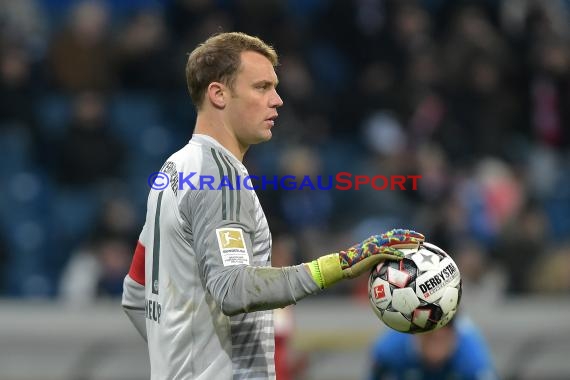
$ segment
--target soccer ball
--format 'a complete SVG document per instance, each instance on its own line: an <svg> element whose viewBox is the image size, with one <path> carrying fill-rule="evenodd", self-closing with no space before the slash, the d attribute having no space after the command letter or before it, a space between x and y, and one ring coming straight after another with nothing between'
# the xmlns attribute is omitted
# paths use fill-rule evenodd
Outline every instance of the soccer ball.
<svg viewBox="0 0 570 380"><path fill-rule="evenodd" d="M462 284L459 269L453 260L440 248L424 241L417 249L404 249L405 258L400 261L385 261L374 268L370 274L368 287L370 304L373 310L383 323L395 330L407 333L421 333L437 329L446 325L453 317L457 311L461 298Z"/></svg>

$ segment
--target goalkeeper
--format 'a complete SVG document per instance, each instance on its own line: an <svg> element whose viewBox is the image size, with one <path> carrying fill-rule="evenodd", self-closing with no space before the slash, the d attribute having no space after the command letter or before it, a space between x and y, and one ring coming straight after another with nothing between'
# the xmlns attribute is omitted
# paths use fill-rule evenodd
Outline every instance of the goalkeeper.
<svg viewBox="0 0 570 380"><path fill-rule="evenodd" d="M284 307L330 286L343 279L359 276L383 260L400 259L403 255L399 249L416 247L425 238L414 231L398 229L374 236L351 248L324 256L312 262L284 268L271 268L271 237L267 221L255 192L247 189L197 190L174 185L151 190L148 198L146 218L129 272L124 281L123 308L148 345L152 379L275 379L273 321L272 309ZM222 33L207 40L190 54L186 68L187 82L191 97L197 109L195 132L188 144L170 157L161 169L173 185L181 172L214 177L217 184L224 178L233 184L238 175L243 179L249 174L241 162L249 146L270 139L278 109L283 103L276 90L277 78L274 69L278 59L275 51L259 39L240 33Z"/></svg>

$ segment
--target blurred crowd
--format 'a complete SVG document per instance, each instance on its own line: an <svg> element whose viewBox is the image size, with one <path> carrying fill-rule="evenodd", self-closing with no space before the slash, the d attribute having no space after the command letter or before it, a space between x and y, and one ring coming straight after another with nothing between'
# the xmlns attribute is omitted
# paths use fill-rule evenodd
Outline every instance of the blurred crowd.
<svg viewBox="0 0 570 380"><path fill-rule="evenodd" d="M268 190L258 192L272 231L276 250L294 264L352 244L371 234L397 226L412 227L455 256L467 284L482 282L490 271L505 277L503 294L520 295L535 292L570 292L570 0L131 0L83 1L61 0L0 0L0 295L14 297L60 297L80 303L118 295L145 215L148 175L158 170L169 154L183 146L190 139L196 115L186 90L184 70L188 52L213 32L238 30L257 35L275 46L280 58L278 90L285 102L270 142L253 147L246 156L246 166L253 175L333 175L341 171L369 175L420 175L417 191L376 191L369 187L356 191ZM362 294L366 279L341 285L330 293Z"/></svg>

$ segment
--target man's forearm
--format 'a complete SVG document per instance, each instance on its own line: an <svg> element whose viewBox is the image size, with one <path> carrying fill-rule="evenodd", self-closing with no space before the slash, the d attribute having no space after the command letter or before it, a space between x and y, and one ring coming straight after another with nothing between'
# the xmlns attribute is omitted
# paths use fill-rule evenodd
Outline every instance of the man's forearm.
<svg viewBox="0 0 570 380"><path fill-rule="evenodd" d="M280 308L292 304L309 295L319 292L320 288L312 278L305 264L281 268L267 267L235 267L218 276L217 280L212 281L213 293L217 294L223 313L229 316L248 312Z"/></svg>

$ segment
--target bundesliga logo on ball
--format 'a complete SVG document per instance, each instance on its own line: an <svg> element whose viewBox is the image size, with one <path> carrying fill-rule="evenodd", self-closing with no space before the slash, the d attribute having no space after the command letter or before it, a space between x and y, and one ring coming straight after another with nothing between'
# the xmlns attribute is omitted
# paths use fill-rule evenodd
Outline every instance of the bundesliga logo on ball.
<svg viewBox="0 0 570 380"><path fill-rule="evenodd" d="M369 279L369 297L372 308L381 321L389 327L398 331L409 333L418 333L430 331L445 326L453 317L457 311L461 296L461 279L459 269L453 260L440 248L424 241L417 249L405 249L405 258L400 261L385 261L372 270Z"/></svg>

